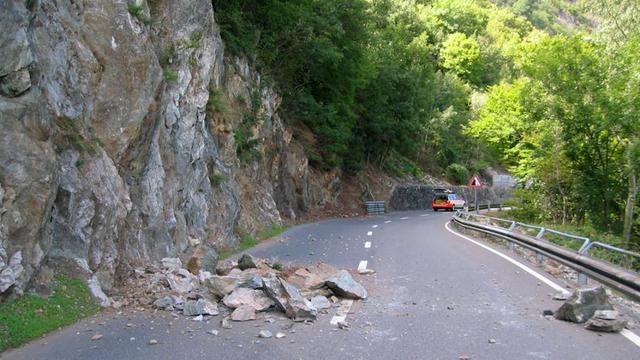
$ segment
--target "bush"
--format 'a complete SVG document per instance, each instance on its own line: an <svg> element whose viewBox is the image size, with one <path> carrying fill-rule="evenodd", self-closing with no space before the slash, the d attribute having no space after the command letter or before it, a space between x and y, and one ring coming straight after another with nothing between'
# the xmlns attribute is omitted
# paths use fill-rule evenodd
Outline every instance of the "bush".
<svg viewBox="0 0 640 360"><path fill-rule="evenodd" d="M463 165L456 163L452 163L454 164L449 165L446 169L447 178L451 181L456 184L465 184L468 180L470 176L469 170Z"/></svg>

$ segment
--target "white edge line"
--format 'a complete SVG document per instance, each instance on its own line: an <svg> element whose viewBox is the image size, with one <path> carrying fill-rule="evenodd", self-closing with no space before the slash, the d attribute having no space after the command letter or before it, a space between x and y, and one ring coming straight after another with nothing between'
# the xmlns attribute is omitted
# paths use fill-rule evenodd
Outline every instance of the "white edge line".
<svg viewBox="0 0 640 360"><path fill-rule="evenodd" d="M362 271L366 269L367 267L368 261L366 260L361 260L359 264L357 269L358 271Z"/></svg>
<svg viewBox="0 0 640 360"><path fill-rule="evenodd" d="M371 243L372 242L368 241L366 243L365 241L364 247L367 248L371 248Z"/></svg>
<svg viewBox="0 0 640 360"><path fill-rule="evenodd" d="M561 286L538 273L534 270L498 251L466 236L458 233L451 229L448 221L445 225L445 228L450 232L483 248L499 256L515 265L546 284L555 290L560 291L566 294L570 293ZM628 329L624 329L619 333L640 348L640 337Z"/></svg>
<svg viewBox="0 0 640 360"><path fill-rule="evenodd" d="M445 226L448 231L460 237L497 255L515 265L549 286L555 290L561 292L565 294L569 294L570 292L564 288L530 268L523 264L500 252L471 238L456 232L449 227L449 222Z"/></svg>
<svg viewBox="0 0 640 360"><path fill-rule="evenodd" d="M637 335L631 331L627 329L624 329L619 333L637 346L640 347L640 336Z"/></svg>
<svg viewBox="0 0 640 360"><path fill-rule="evenodd" d="M372 231L368 231L367 234L367 236L372 236L373 234L373 232Z"/></svg>

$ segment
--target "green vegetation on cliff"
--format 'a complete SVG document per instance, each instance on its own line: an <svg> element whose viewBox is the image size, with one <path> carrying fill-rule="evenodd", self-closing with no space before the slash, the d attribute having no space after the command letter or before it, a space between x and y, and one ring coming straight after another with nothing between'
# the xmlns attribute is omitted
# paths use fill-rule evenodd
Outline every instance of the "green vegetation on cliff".
<svg viewBox="0 0 640 360"><path fill-rule="evenodd" d="M640 233L640 224L633 221L636 208L639 137L638 120L640 55L637 20L640 6L634 1L492 0L331 0L271 1L213 0L215 11L225 41L232 53L248 55L283 95L282 115L293 125L309 129L316 135L316 144L306 144L317 165L329 168L339 166L353 172L370 163L398 173L396 163L411 163L433 174L441 174L458 183L471 173L495 164L514 173L526 187L540 220L589 225L623 235L632 248L631 233Z"/></svg>

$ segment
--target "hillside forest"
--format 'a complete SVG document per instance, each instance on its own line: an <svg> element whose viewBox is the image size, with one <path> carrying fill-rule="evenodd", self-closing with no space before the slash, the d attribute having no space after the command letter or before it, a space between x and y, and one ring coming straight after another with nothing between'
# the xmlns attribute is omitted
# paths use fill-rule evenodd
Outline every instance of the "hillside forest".
<svg viewBox="0 0 640 360"><path fill-rule="evenodd" d="M421 177L424 173L446 178L453 183L465 183L470 174L492 167L509 172L519 180L516 217L526 221L577 226L584 232L606 233L616 242L634 250L640 248L637 198L640 163L640 54L640 3L635 0L558 1L552 0L213 0L216 17L229 52L247 56L283 97L280 112L299 137L313 134L313 141L305 142L307 156L314 167L327 169L340 168L349 175L368 167L380 168L393 175ZM249 146L257 140L236 132L237 143Z"/></svg>

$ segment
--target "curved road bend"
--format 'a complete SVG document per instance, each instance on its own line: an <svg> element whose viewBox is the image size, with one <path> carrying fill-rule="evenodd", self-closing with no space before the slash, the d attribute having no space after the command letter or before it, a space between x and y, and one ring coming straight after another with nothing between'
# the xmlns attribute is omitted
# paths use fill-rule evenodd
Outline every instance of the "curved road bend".
<svg viewBox="0 0 640 360"><path fill-rule="evenodd" d="M346 319L350 326L349 330L339 330L331 322L333 314L324 315L313 325L297 324L278 318L272 323L260 321L233 324L233 329L221 329L218 317L209 323L194 322L184 318L175 318L167 313L129 312L123 314L105 313L84 321L20 348L0 354L0 359L244 359L249 356L253 359L457 359L463 356L481 359L640 359L640 347L619 334L601 334L584 330L582 326L543 318L543 310L557 308L561 303L550 299L556 291L540 280L505 259L450 232L445 227L452 214L423 211L397 213L369 218L329 220L294 227L283 234L287 241L272 240L249 251L255 256L279 258L283 262L309 263L321 261L348 268L367 267L378 272L362 280L369 291L369 300L354 303ZM287 333L284 339L259 339L255 336L262 329ZM105 335L100 341L88 341L96 330ZM210 329L220 330L218 337L207 333ZM147 345L151 338L158 340L158 345Z"/></svg>

